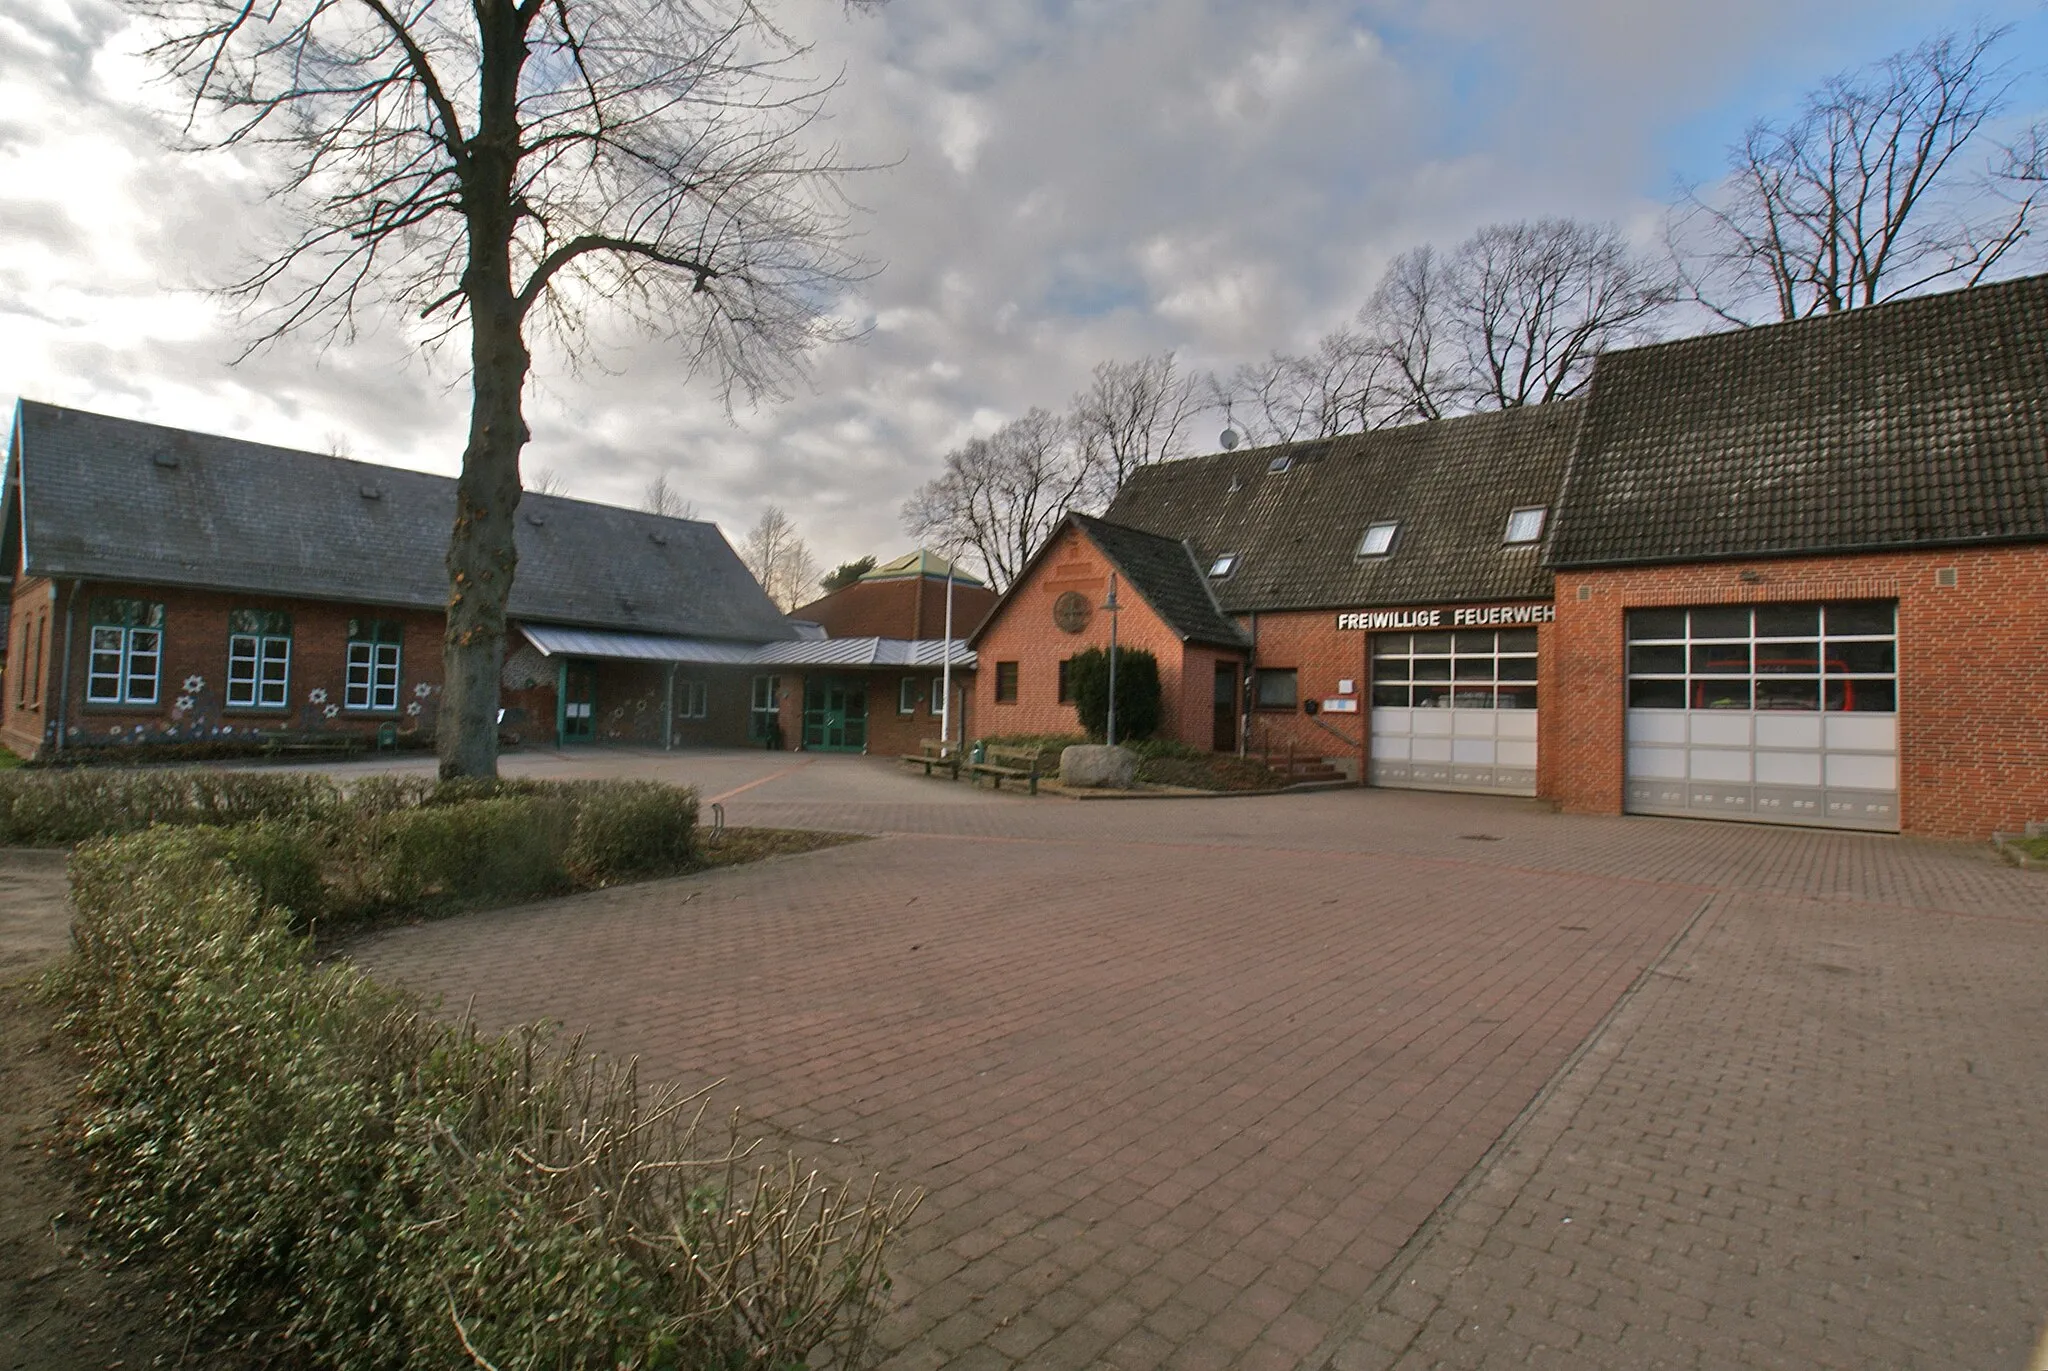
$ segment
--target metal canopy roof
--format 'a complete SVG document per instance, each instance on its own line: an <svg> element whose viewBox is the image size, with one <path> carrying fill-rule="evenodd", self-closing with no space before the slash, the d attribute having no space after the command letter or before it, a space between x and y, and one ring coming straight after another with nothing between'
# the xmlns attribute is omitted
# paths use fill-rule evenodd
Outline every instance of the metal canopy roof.
<svg viewBox="0 0 2048 1371"><path fill-rule="evenodd" d="M874 637L800 640L752 644L695 638L594 630L521 623L518 630L544 655L633 661L745 666L891 667L936 670L944 664L946 643L940 640L905 640ZM954 639L951 658L953 666L972 670L977 659L961 639Z"/></svg>

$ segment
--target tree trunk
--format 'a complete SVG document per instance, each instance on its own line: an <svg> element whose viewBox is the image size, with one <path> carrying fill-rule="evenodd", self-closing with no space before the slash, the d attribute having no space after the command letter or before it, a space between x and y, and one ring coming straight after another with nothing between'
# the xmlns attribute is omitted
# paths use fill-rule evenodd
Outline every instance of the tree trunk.
<svg viewBox="0 0 2048 1371"><path fill-rule="evenodd" d="M522 415L523 386L529 363L517 315L508 297L502 310L472 307L473 402L470 435L457 488L457 508L447 559L450 582L444 649L445 694L437 738L441 778L496 777L497 712L506 630L506 612L516 566L516 512L520 500L519 457L529 434Z"/></svg>
<svg viewBox="0 0 2048 1371"><path fill-rule="evenodd" d="M524 307L512 287L511 242L517 215L512 185L518 154L517 90L520 70L525 60L524 17L509 0L477 4L481 43L479 117L461 176L469 248L461 287L467 300L472 344L472 415L447 560L450 582L444 645L444 697L437 738L441 778L497 776L497 715L508 603L516 566L515 521L521 494L519 459L529 433L522 417L523 388L531 360L523 340Z"/></svg>

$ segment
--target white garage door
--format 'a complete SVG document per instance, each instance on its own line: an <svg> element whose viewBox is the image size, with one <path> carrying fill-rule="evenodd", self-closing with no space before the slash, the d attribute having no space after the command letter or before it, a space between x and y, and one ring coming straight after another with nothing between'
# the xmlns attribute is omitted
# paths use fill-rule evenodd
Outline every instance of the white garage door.
<svg viewBox="0 0 2048 1371"><path fill-rule="evenodd" d="M1372 647L1370 782L1377 786L1535 795L1536 789L1537 737L1537 630L1526 629L1375 634Z"/></svg>
<svg viewBox="0 0 2048 1371"><path fill-rule="evenodd" d="M1896 605L1888 601L1843 602L1634 610L1627 619L1626 808L1631 811L1896 831L1898 827L1897 762Z"/></svg>

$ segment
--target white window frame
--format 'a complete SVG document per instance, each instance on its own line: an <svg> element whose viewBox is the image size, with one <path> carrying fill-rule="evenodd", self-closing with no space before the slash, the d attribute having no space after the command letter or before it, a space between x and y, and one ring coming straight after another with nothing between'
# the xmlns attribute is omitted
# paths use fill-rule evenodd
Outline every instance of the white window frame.
<svg viewBox="0 0 2048 1371"><path fill-rule="evenodd" d="M89 641L87 702L97 704L157 704L159 697L163 634L162 628L96 624L91 627ZM102 670L101 659L112 657L111 670ZM146 673L138 668L143 659L149 664Z"/></svg>
<svg viewBox="0 0 2048 1371"><path fill-rule="evenodd" d="M945 704L945 677L935 676L930 679L930 689L927 702L929 714L933 717L938 717L942 714Z"/></svg>
<svg viewBox="0 0 2048 1371"><path fill-rule="evenodd" d="M918 679L909 675L899 679L899 695L897 707L898 714L902 716L912 715L916 713Z"/></svg>
<svg viewBox="0 0 2048 1371"><path fill-rule="evenodd" d="M288 706L292 641L289 635L234 633L229 635L229 646L226 700L229 708L283 709Z"/></svg>
<svg viewBox="0 0 2048 1371"><path fill-rule="evenodd" d="M1216 557L1209 566L1208 575L1211 579L1226 579L1234 573L1240 555L1235 552L1225 552Z"/></svg>
<svg viewBox="0 0 2048 1371"><path fill-rule="evenodd" d="M1397 545L1400 525L1397 520L1370 524L1361 537L1356 554L1359 558L1375 558L1389 556Z"/></svg>
<svg viewBox="0 0 2048 1371"><path fill-rule="evenodd" d="M1519 546L1537 543L1541 541L1547 520L1547 507L1524 507L1512 511L1509 515L1503 537L1504 545ZM1521 536L1517 536L1517 520L1525 520L1525 530Z"/></svg>
<svg viewBox="0 0 2048 1371"><path fill-rule="evenodd" d="M704 681L678 679L676 683L677 695L677 717L683 719L704 719L708 717L708 687Z"/></svg>
<svg viewBox="0 0 2048 1371"><path fill-rule="evenodd" d="M347 644L344 696L344 710L355 713L395 713L399 707L399 695L402 678L402 642L351 636Z"/></svg>

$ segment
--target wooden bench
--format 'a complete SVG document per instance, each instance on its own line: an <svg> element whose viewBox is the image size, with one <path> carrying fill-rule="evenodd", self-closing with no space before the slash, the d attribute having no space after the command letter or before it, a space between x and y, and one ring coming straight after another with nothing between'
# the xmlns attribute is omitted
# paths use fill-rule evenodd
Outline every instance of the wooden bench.
<svg viewBox="0 0 2048 1371"><path fill-rule="evenodd" d="M1036 796L1041 773L1039 748L1034 747L987 747L984 753L984 760L971 764L969 768L971 779L987 777L998 791L1005 779L1028 781L1029 794Z"/></svg>
<svg viewBox="0 0 2048 1371"><path fill-rule="evenodd" d="M900 760L906 764L921 765L926 776L930 776L935 766L945 770L950 778L957 781L963 763L958 744L934 739L926 739L921 741L921 751L916 754L902 754Z"/></svg>

